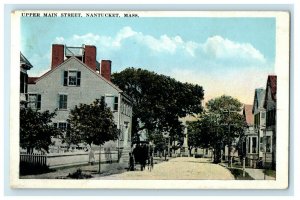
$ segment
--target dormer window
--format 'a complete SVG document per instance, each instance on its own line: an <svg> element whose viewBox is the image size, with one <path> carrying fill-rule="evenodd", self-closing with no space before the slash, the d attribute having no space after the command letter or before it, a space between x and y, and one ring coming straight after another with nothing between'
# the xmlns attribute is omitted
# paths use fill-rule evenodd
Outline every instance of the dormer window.
<svg viewBox="0 0 300 200"><path fill-rule="evenodd" d="M79 71L73 70L69 70L71 71L64 71L64 86L80 86L81 78L81 72Z"/></svg>

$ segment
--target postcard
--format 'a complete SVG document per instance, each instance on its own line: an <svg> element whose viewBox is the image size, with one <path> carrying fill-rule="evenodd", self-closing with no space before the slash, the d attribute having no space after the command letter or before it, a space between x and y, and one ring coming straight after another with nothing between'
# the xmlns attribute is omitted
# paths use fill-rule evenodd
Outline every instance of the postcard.
<svg viewBox="0 0 300 200"><path fill-rule="evenodd" d="M290 14L283 11L109 11L17 10L12 13L11 41L10 152L10 183L12 188L77 188L84 189L99 188L124 189L288 189L289 143L289 90Z"/></svg>

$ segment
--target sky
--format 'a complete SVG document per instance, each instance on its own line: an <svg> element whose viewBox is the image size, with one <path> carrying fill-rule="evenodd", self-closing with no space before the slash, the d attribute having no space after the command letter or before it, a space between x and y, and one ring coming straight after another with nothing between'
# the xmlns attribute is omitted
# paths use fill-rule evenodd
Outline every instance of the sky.
<svg viewBox="0 0 300 200"><path fill-rule="evenodd" d="M268 74L274 74L276 27L276 18L212 18L208 17L182 18L167 17L163 18L155 17L141 18L88 18L84 17L78 18L47 18L43 17L37 18L21 17L21 51L34 67L28 72L29 76L39 76L49 70L51 63L51 44L64 44L68 46L80 46L84 44L95 45L97 49L97 60L108 59L112 61L112 72L119 72L128 67L142 68L172 77L179 81L203 85L205 101L226 94L234 97L246 104L252 104L255 88L265 87Z"/></svg>

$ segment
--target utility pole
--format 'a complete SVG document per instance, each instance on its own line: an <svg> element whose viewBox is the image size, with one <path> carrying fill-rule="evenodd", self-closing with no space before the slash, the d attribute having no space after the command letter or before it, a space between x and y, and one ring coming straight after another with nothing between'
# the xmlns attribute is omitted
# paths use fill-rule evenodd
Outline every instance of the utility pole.
<svg viewBox="0 0 300 200"><path fill-rule="evenodd" d="M101 145L99 145L99 175L101 172Z"/></svg>

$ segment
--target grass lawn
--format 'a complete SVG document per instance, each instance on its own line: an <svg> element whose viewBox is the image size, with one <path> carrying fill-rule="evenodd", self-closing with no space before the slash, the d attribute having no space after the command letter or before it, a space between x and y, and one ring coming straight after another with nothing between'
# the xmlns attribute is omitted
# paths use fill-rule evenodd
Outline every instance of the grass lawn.
<svg viewBox="0 0 300 200"><path fill-rule="evenodd" d="M254 180L246 171L245 173L245 177L243 177L243 170L234 168L228 168L234 176L236 180Z"/></svg>
<svg viewBox="0 0 300 200"><path fill-rule="evenodd" d="M269 169L265 169L264 172L267 176L270 176L276 178L276 171L274 170Z"/></svg>

